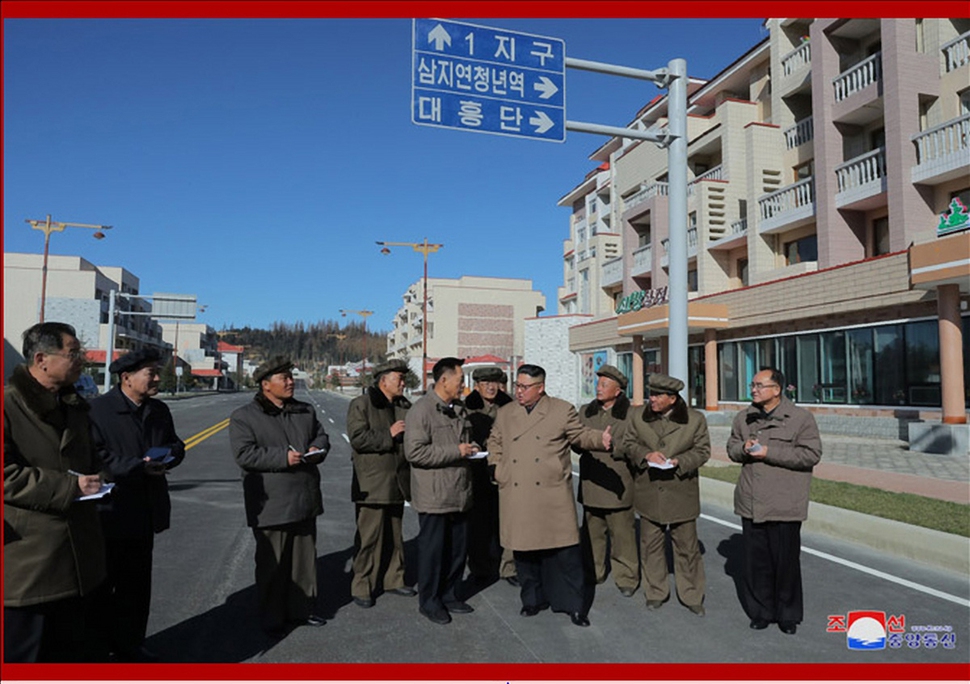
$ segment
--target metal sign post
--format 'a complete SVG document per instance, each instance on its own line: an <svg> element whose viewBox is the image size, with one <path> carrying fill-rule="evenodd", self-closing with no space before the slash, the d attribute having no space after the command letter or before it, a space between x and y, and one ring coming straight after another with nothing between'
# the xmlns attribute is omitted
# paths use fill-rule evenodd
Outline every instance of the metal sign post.
<svg viewBox="0 0 970 684"><path fill-rule="evenodd" d="M416 124L564 142L566 130L651 141L668 148L669 217L669 344L668 373L688 382L687 187L687 72L685 59L671 59L666 68L652 71L566 57L563 40L444 20L416 19L413 24L412 83L412 121ZM640 130L565 120L565 67L650 81L668 90L668 121L666 129ZM681 393L687 399L687 386Z"/></svg>

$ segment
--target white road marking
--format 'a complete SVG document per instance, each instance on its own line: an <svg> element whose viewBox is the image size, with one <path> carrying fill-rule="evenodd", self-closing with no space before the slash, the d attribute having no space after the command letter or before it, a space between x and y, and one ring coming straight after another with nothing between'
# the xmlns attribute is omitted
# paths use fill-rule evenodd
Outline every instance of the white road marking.
<svg viewBox="0 0 970 684"><path fill-rule="evenodd" d="M346 433L342 433L342 437L344 438L347 443L349 443L349 439Z"/></svg>
<svg viewBox="0 0 970 684"><path fill-rule="evenodd" d="M906 587L965 607L970 607L970 600L931 588L833 555L804 546L800 548L806 553L844 566ZM742 530L741 525L727 521L705 514L699 516L704 519L738 531Z"/></svg>
<svg viewBox="0 0 970 684"><path fill-rule="evenodd" d="M331 418L328 418L329 422L333 424L334 422L335 421Z"/></svg>

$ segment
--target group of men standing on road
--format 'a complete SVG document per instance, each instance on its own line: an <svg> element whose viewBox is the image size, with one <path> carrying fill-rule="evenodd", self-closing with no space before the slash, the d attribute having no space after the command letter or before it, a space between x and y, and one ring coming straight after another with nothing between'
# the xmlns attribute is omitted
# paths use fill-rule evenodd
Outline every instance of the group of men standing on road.
<svg viewBox="0 0 970 684"><path fill-rule="evenodd" d="M507 379L498 367L475 370L475 390L464 400L463 360L448 356L434 364L434 388L412 405L403 395L408 365L393 359L375 368L373 385L350 403L346 424L354 460L351 490L357 522L351 591L354 604L369 609L382 592L418 598L420 614L439 625L474 609L465 602L463 576L467 562L472 585L483 586L500 577L519 587L524 618L548 609L568 614L573 625L588 626L592 583L603 583L611 572L622 595L633 596L642 585L649 610L659 610L670 597L665 542L670 537L677 597L693 613L704 616L705 576L695 520L700 514L698 470L711 456L705 415L685 405L682 380L654 372L648 377L649 402L641 409L626 398L627 377L611 365L599 367L596 399L580 408L545 394L545 370L530 363L517 368L513 398L501 390ZM153 536L169 527L170 505L165 474L183 460L185 451L166 405L157 400L160 356L150 349L130 352L110 364L119 384L89 405L73 391L85 358L73 327L60 323L42 323L24 333L24 364L15 368L4 401L4 644L6 661L148 661L156 658L143 647L150 603ZM331 446L313 407L294 398L293 363L277 356L257 367L255 399L233 412L230 421L230 446L242 471L246 517L256 543L256 581L261 627L275 637L298 625L321 626L326 620L316 614L316 517L323 513L319 468ZM726 450L743 467L735 493L735 510L743 522L743 605L755 630L775 622L785 634L794 634L803 614L799 558L801 522L807 517L809 483L822 448L813 416L784 397L782 373L766 368L753 377L751 406L736 415ZM418 512L418 589L406 585L402 521L406 500ZM582 528L576 519L571 452L579 452Z"/></svg>
<svg viewBox="0 0 970 684"><path fill-rule="evenodd" d="M4 395L4 657L6 662L96 662L108 660L142 662L157 659L144 645L150 606L154 535L169 528L170 504L165 474L183 460L185 448L175 431L169 408L157 399L159 354L148 349L130 352L113 361L108 370L119 378L117 386L88 404L74 390L86 356L73 326L54 321L34 325L25 332L22 350L25 363L15 367ZM110 496L98 497L111 486Z"/></svg>

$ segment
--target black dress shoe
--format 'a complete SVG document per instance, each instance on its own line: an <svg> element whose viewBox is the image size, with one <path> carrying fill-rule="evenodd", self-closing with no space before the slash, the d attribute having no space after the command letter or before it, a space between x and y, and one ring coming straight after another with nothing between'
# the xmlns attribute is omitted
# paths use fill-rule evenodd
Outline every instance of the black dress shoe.
<svg viewBox="0 0 970 684"><path fill-rule="evenodd" d="M445 602L445 607L449 613L464 614L474 612L474 608L468 604L462 601L456 601L454 602Z"/></svg>
<svg viewBox="0 0 970 684"><path fill-rule="evenodd" d="M373 598L365 598L353 596L352 599L354 603L358 606L362 608L370 608L374 606L375 602Z"/></svg>
<svg viewBox="0 0 970 684"><path fill-rule="evenodd" d="M388 593L406 597L412 597L416 596L418 592L412 587L405 586L388 590Z"/></svg>
<svg viewBox="0 0 970 684"><path fill-rule="evenodd" d="M438 608L427 612L424 608L419 608L419 612L431 621L437 624L449 624L451 621L451 617L448 611L443 608Z"/></svg>
<svg viewBox="0 0 970 684"><path fill-rule="evenodd" d="M796 634L797 629L797 625L795 622L783 621L778 623L778 626L781 632L788 635L792 635Z"/></svg>
<svg viewBox="0 0 970 684"><path fill-rule="evenodd" d="M769 621L762 619L752 619L749 625L751 629L756 630L762 630L766 629L769 625Z"/></svg>
<svg viewBox="0 0 970 684"><path fill-rule="evenodd" d="M540 612L549 608L549 603L543 603L538 605L523 606L520 611L520 615L526 617L532 617L536 615Z"/></svg>
<svg viewBox="0 0 970 684"><path fill-rule="evenodd" d="M507 577L503 578L507 583L514 587L520 587L520 583L516 576Z"/></svg>
<svg viewBox="0 0 970 684"><path fill-rule="evenodd" d="M590 626L590 621L586 615L578 612L570 613L570 617L571 621L574 625L582 627L586 627Z"/></svg>
<svg viewBox="0 0 970 684"><path fill-rule="evenodd" d="M314 627L318 627L322 626L326 624L326 620L322 617L312 614L311 614L301 623L305 626Z"/></svg>

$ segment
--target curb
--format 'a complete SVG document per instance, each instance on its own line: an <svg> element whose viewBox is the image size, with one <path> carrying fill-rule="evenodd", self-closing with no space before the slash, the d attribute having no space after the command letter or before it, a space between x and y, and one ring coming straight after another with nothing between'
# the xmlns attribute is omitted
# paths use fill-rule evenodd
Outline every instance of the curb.
<svg viewBox="0 0 970 684"><path fill-rule="evenodd" d="M808 518L802 525L803 530L862 545L879 551L964 574L970 574L970 538L959 536L810 501ZM734 485L707 477L700 477L701 500L733 510Z"/></svg>

